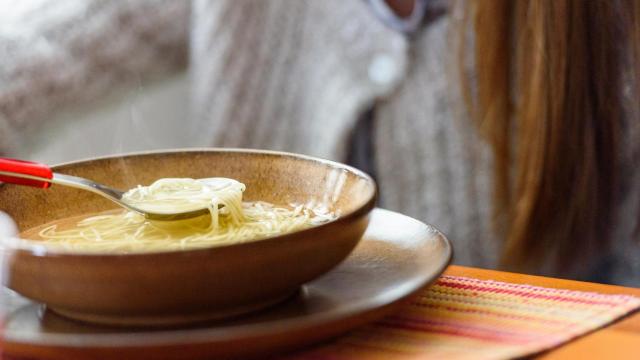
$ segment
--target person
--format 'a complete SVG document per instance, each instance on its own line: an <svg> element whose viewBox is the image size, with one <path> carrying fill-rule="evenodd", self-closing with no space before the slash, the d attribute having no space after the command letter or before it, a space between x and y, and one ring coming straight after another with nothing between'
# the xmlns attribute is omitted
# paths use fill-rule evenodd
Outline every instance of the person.
<svg viewBox="0 0 640 360"><path fill-rule="evenodd" d="M640 199L638 125L640 1L634 0L605 1L551 0L482 0L455 2L419 0L317 1L278 0L216 1L194 0L189 7L182 2L140 1L124 5L97 1L84 14L101 14L99 44L84 39L72 59L92 71L74 72L75 82L58 80L55 85L80 95L94 77L120 80L128 73L146 74L158 68L179 68L182 41L188 32L193 115L185 125L209 139L212 146L247 147L293 151L351 163L372 173L380 184L380 205L435 225L451 238L458 264L640 286L640 246L637 240ZM0 99L5 125L16 118L35 117L25 115L24 103L14 99L9 107ZM39 111L68 105L71 100L39 98ZM48 39L50 44L66 49L64 31ZM106 81L92 94L105 93L113 82ZM29 77L28 72L13 72L8 77ZM117 34L119 41L110 40L108 34Z"/></svg>

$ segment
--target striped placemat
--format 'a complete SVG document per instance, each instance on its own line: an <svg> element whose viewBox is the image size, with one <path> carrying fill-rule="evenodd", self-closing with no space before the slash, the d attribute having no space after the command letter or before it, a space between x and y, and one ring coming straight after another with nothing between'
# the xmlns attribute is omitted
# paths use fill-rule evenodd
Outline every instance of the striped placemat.
<svg viewBox="0 0 640 360"><path fill-rule="evenodd" d="M310 351L296 354L293 358L308 359L499 359L527 356L556 346L602 326L640 307L640 298L624 295L607 295L577 291L563 290L454 276L444 276L398 313L340 338L329 344Z"/></svg>

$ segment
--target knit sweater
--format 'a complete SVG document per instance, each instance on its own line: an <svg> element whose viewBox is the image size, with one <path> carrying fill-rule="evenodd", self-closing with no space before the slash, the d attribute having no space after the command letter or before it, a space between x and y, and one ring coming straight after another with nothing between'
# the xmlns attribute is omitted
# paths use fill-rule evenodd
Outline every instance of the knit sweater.
<svg viewBox="0 0 640 360"><path fill-rule="evenodd" d="M187 58L189 2L162 0L134 0L112 1L92 0L82 1L64 0L58 1L36 0L25 2L11 2L2 7L0 14L0 152L10 153L23 136L29 136L29 131L46 121L52 112L87 103L136 83L141 78L163 76L184 66Z"/></svg>
<svg viewBox="0 0 640 360"><path fill-rule="evenodd" d="M366 1L206 1L195 1L192 16L191 62L194 116L203 132L207 132L215 145L266 148L299 152L344 161L348 157L349 140L363 113L373 107L373 158L381 193L381 205L433 224L447 234L455 248L455 263L490 268L496 267L503 240L491 229L493 159L487 144L479 138L472 123L465 113L457 83L454 54L448 29L453 20L454 13L438 16L440 12L433 8L424 27L410 38L380 22ZM614 253L579 263L571 273L558 273L549 261L533 271L543 274L597 280L640 284L640 249L633 239L633 230L638 216L638 186L631 185L626 191L614 232ZM621 160L626 165L634 163L630 143ZM632 184L637 172L626 170L623 176Z"/></svg>
<svg viewBox="0 0 640 360"><path fill-rule="evenodd" d="M145 1L121 5L86 2L107 10L96 10L95 14L106 12L104 23L112 26L108 32L86 30L90 38L78 37L86 47L71 52L73 35L62 32L47 43L53 50L69 55L58 59L58 67L72 67L63 71L42 67L39 74L48 77L62 77L66 70L74 80L55 84L70 95L41 94L36 106L28 99L7 101L20 93L16 84L32 81L46 87L40 79L28 72L8 68L5 61L0 72L0 138L6 138L28 119L36 126L46 112L104 94L131 71L143 77L156 71L180 68L187 24L190 30L189 63L192 88L192 117L184 124L209 137L211 146L246 147L291 151L342 161L347 160L350 141L362 115L372 109L372 155L381 192L381 205L432 224L444 232L454 244L455 263L488 268L496 267L502 241L491 229L493 159L488 146L477 134L465 112L457 84L448 28L455 14L428 17L426 25L410 38L387 26L375 15L365 0L296 0L194 1L189 9L186 2ZM634 241L633 231L639 210L640 183L632 166L627 166L623 176L629 179L614 235L615 251L600 262L587 263L573 274L557 273L544 263L537 273L596 280L596 274L607 274L599 280L640 286L640 249ZM629 150L621 155L624 165L637 164L637 152L627 143ZM107 21L123 17L112 14L126 12L124 25ZM68 22L80 26L85 22L75 19Z"/></svg>

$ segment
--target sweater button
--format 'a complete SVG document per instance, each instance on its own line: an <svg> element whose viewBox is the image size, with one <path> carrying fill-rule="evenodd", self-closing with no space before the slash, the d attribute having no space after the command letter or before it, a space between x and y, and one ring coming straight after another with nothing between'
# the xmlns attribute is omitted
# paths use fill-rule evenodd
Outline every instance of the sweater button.
<svg viewBox="0 0 640 360"><path fill-rule="evenodd" d="M396 80L399 70L395 60L391 56L387 54L377 54L370 63L368 69L368 75L371 81L379 85L389 85Z"/></svg>

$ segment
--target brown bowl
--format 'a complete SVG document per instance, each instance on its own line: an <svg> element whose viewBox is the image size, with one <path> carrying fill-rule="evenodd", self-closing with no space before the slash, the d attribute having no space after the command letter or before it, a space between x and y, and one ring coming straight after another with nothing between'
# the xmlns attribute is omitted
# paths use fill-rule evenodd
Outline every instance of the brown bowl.
<svg viewBox="0 0 640 360"><path fill-rule="evenodd" d="M124 190L139 184L148 184L162 177L180 177L203 178L216 176L234 178L246 184L245 200L264 200L277 204L317 202L326 204L341 215L336 220L308 229L253 242L193 250L135 254L87 254L15 249L9 258L7 286L25 296L42 303L61 314L80 320L122 326L146 326L176 324L227 317L263 308L280 301L297 291L301 285L325 273L341 262L354 248L366 229L376 196L376 185L368 175L346 165L301 155L268 151L225 149L196 149L131 154L68 163L53 167L55 172L85 177ZM13 217L21 231L58 219L113 209L112 203L91 193L58 186L47 190L0 184L0 209Z"/></svg>

